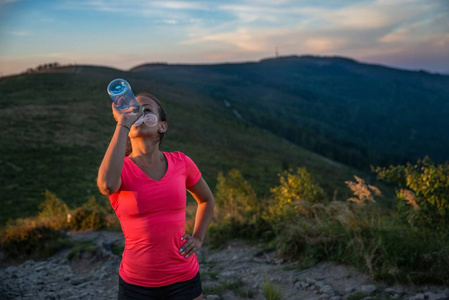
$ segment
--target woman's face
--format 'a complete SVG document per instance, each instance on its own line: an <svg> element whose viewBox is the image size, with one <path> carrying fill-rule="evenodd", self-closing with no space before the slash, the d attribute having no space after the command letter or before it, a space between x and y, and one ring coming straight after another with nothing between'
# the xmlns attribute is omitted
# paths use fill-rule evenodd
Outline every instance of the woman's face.
<svg viewBox="0 0 449 300"><path fill-rule="evenodd" d="M143 110L144 115L153 114L157 116L158 120L156 126L149 127L143 122L138 126L132 126L129 135L130 138L140 136L158 137L160 133L165 133L167 129L167 122L161 121L158 109L158 104L152 99L145 96L138 96L137 100L140 106Z"/></svg>

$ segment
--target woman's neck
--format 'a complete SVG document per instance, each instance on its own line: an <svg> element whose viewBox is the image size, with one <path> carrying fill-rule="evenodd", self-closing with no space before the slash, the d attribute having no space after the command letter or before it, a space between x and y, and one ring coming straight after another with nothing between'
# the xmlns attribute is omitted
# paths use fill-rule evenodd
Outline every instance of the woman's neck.
<svg viewBox="0 0 449 300"><path fill-rule="evenodd" d="M136 158L148 164L151 164L163 158L162 152L158 149L159 144L151 140L145 139L134 139L131 141L132 145L132 151L129 156L131 158Z"/></svg>

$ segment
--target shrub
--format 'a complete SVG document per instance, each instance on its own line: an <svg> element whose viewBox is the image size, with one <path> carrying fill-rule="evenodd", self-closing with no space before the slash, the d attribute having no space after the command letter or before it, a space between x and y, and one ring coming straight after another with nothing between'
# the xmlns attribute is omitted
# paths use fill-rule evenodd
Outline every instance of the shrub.
<svg viewBox="0 0 449 300"><path fill-rule="evenodd" d="M278 186L271 188L272 198L272 202L264 217L275 223L282 221L288 221L288 219L295 218L299 215L302 216L312 216L311 205L325 202L326 195L322 189L313 180L310 173L304 168L298 167L295 173L290 169L279 175L279 180L280 184Z"/></svg>
<svg viewBox="0 0 449 300"><path fill-rule="evenodd" d="M234 219L244 223L255 220L259 214L260 210L259 204L257 200L256 194L250 183L247 182L243 177L240 171L236 169L232 169L225 177L221 171L218 175L216 189L215 202L217 205L217 215L216 219L222 220L223 219Z"/></svg>
<svg viewBox="0 0 449 300"><path fill-rule="evenodd" d="M19 259L32 258L40 258L49 256L61 248L70 244L70 239L61 232L45 225L40 224L38 219L20 219L13 223L9 223L3 231L1 244L2 248L7 258Z"/></svg>
<svg viewBox="0 0 449 300"><path fill-rule="evenodd" d="M39 206L39 212L38 216L45 225L54 229L59 229L67 227L68 223L67 222L68 206L53 193L46 189L45 194L45 199Z"/></svg>
<svg viewBox="0 0 449 300"><path fill-rule="evenodd" d="M405 166L399 165L386 168L377 167L377 168L372 167L372 170L377 173L378 178L397 185L398 213L400 217L411 225L418 229L424 227L435 230L439 232L444 232L448 230L449 220L449 161L444 164L435 165L427 155L423 160L418 159L415 165L409 163Z"/></svg>
<svg viewBox="0 0 449 300"><path fill-rule="evenodd" d="M233 168L225 177L221 171L218 175L216 190L215 201L216 205L213 220L208 231L208 242L210 242L212 247L218 247L224 244L227 240L235 238L257 239L261 237L266 238L267 232L271 232L271 224L262 218L262 212L266 207L266 201L258 201L257 197L250 183L245 180L239 170Z"/></svg>
<svg viewBox="0 0 449 300"><path fill-rule="evenodd" d="M207 240L211 247L217 248L225 244L229 240L240 238L252 240L258 239L258 240L262 239L269 242L273 237L273 231L271 224L262 219L257 219L256 222L247 223L236 220L231 218L232 219L225 220L221 222L214 222L210 225L207 236Z"/></svg>
<svg viewBox="0 0 449 300"><path fill-rule="evenodd" d="M87 230L89 229L94 230L98 230L106 227L106 214L103 207L99 205L94 196L88 200L88 202L75 210L71 216L69 225L71 229L76 230Z"/></svg>
<svg viewBox="0 0 449 300"><path fill-rule="evenodd" d="M277 246L277 252L281 257L291 260L298 260L307 263L314 261L319 261L341 256L345 249L345 242L349 239L350 229L358 226L356 214L350 208L349 203L333 201L326 205L320 204L309 204L308 207L311 216L307 217L299 215L295 218L291 218L274 225L276 238L274 242Z"/></svg>

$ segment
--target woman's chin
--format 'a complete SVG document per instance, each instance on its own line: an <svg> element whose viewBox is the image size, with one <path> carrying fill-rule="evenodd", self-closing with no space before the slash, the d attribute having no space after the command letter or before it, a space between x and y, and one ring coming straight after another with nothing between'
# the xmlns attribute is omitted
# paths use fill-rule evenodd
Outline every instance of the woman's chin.
<svg viewBox="0 0 449 300"><path fill-rule="evenodd" d="M153 136L154 134L148 127L139 125L140 126L134 126L132 127L130 132L129 135L130 138L135 137Z"/></svg>

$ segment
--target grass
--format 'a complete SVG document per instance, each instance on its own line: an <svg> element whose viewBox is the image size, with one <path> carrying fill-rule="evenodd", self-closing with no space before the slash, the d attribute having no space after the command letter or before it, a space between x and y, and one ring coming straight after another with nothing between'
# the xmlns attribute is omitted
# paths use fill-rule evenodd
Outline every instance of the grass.
<svg viewBox="0 0 449 300"><path fill-rule="evenodd" d="M269 281L266 277L262 283L262 290L263 294L267 300L280 300L282 299L284 295L283 292L270 281Z"/></svg>
<svg viewBox="0 0 449 300"><path fill-rule="evenodd" d="M239 279L218 280L219 285L210 287L211 286L203 286L204 294L209 295L215 294L216 295L223 295L227 291L231 291L235 294L242 298L254 298L255 295L255 291L246 287L242 279L238 278ZM204 276L209 273L202 273L201 276Z"/></svg>
<svg viewBox="0 0 449 300"><path fill-rule="evenodd" d="M125 246L124 244L120 242L121 243L113 243L111 248L111 252L116 255L122 256L122 254L124 250Z"/></svg>
<svg viewBox="0 0 449 300"><path fill-rule="evenodd" d="M67 256L67 259L70 260L76 259L80 257L80 255L84 252L88 252L92 253L96 251L97 247L97 245L91 241L76 241L73 243L73 247L71 251Z"/></svg>
<svg viewBox="0 0 449 300"><path fill-rule="evenodd" d="M36 218L27 218L19 219L14 222L8 224L5 228L0 231L1 241L1 247L7 259L15 260L38 259L44 258L50 256L60 249L71 245L71 239L65 235L62 231L53 228L41 220L35 217Z"/></svg>

